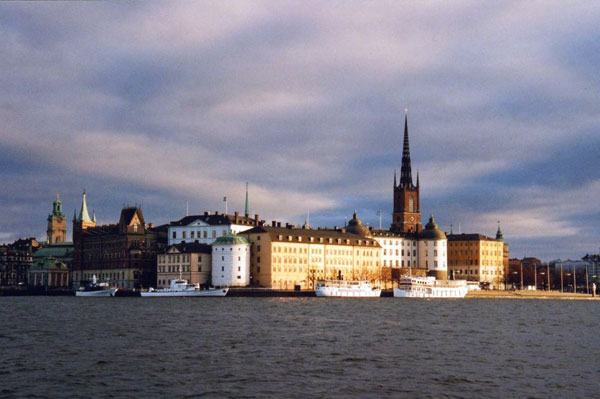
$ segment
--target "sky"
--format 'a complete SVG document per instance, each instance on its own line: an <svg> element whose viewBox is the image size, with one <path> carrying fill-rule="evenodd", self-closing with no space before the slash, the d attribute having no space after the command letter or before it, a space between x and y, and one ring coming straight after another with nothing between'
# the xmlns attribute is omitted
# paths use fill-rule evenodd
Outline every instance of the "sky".
<svg viewBox="0 0 600 399"><path fill-rule="evenodd" d="M243 212L245 185L248 181L251 213L269 221L273 219L300 224L310 212L310 226L342 226L355 209L364 223L378 228L380 209L384 229L391 224L393 172L401 166L404 111L407 107L413 172L420 175L422 221L433 214L442 230L495 236L499 220L512 257L536 256L544 260L575 258L600 251L600 24L600 5L590 2L538 1L490 2L460 1L381 1L227 1L1 3L0 14L0 243L31 236L45 240L46 220L58 192L69 220L80 205L83 188L99 223L116 223L123 205L141 205L147 222L163 224L190 214L224 210L223 196L228 197L228 210Z"/></svg>

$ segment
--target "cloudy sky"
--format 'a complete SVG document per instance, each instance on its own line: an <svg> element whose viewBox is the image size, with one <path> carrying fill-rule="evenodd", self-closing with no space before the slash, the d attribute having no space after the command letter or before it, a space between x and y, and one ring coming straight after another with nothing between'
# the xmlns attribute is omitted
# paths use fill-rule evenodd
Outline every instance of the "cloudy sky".
<svg viewBox="0 0 600 399"><path fill-rule="evenodd" d="M423 220L432 212L443 229L494 235L499 220L514 257L577 258L600 249L600 188L600 7L593 2L537 1L509 2L454 1L450 2L349 1L195 2L160 2L2 3L0 12L0 243L29 235L44 239L46 218L58 191L69 219L81 202L81 189L87 188L89 204L102 224L117 222L123 204L141 204L148 222L163 223L185 216L187 201L191 213L224 209L223 196L229 197L229 210L243 210L245 181L249 181L251 210L265 218L301 223L309 210L311 225L340 226L355 208L365 223L378 226L377 210L383 210L383 226L391 224L393 171L400 167L404 107L408 108L413 170L421 175Z"/></svg>

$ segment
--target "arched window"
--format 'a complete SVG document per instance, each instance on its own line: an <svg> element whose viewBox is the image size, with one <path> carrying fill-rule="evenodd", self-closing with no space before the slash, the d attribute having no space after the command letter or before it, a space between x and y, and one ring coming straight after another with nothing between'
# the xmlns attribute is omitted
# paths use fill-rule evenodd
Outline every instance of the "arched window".
<svg viewBox="0 0 600 399"><path fill-rule="evenodd" d="M414 212L414 199L411 195L409 198L409 212Z"/></svg>

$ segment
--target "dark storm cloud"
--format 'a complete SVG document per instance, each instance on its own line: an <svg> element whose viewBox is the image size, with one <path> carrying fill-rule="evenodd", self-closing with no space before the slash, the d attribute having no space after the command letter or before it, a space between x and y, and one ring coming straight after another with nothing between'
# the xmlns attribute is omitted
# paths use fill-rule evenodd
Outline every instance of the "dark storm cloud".
<svg viewBox="0 0 600 399"><path fill-rule="evenodd" d="M187 202L192 212L223 208L222 197L228 195L230 210L243 208L244 182L250 181L252 210L268 218L283 218L300 224L310 210L312 225L342 225L355 208L366 223L378 226L377 210L383 210L383 226L390 226L392 171L400 166L404 107L408 107L414 175L421 172L423 220L433 212L441 226L493 235L499 219L515 256L534 253L544 257L576 257L599 246L598 213L592 204L600 193L598 125L598 21L599 6L507 2L492 4L468 2L414 4L393 2L305 4L290 2L214 2L197 4L182 2L0 4L1 64L0 89L2 205L9 210L0 216L1 241L31 234L44 238L45 219L56 191L61 193L69 218L84 186L101 222L115 221L123 203L142 203L147 220L163 223L183 216Z"/></svg>

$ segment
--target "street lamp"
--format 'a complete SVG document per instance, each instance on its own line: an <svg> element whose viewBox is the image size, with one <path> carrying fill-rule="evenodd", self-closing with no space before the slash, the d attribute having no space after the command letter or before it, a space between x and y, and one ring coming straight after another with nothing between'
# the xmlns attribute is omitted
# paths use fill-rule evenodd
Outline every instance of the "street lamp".
<svg viewBox="0 0 600 399"><path fill-rule="evenodd" d="M565 274L568 278L571 274L570 272L566 272Z"/></svg>
<svg viewBox="0 0 600 399"><path fill-rule="evenodd" d="M560 265L561 275L560 279L561 287L561 293L565 292L564 291L563 284L563 265L562 261Z"/></svg>

